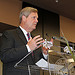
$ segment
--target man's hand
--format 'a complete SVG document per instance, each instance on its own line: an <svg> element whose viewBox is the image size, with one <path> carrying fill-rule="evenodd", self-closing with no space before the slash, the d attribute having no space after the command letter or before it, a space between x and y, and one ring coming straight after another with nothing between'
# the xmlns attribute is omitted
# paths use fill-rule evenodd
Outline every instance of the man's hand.
<svg viewBox="0 0 75 75"><path fill-rule="evenodd" d="M46 56L48 53L48 51L49 49L45 47L42 47L43 52Z"/></svg>
<svg viewBox="0 0 75 75"><path fill-rule="evenodd" d="M42 45L41 43L43 43L43 38L40 37L40 35L36 36L33 39L31 37L27 44L30 47L31 50L34 50L42 46ZM40 44L40 45L39 44ZM38 45L39 45L39 46Z"/></svg>
<svg viewBox="0 0 75 75"><path fill-rule="evenodd" d="M45 42L44 40L42 48L44 54L47 55L48 54L48 50L53 46L53 39L51 37L51 41L47 41L45 38Z"/></svg>

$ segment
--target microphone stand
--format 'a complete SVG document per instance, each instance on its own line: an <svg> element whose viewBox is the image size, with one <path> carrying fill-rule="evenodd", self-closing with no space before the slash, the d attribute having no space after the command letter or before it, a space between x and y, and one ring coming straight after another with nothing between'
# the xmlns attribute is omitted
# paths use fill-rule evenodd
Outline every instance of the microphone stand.
<svg viewBox="0 0 75 75"><path fill-rule="evenodd" d="M49 50L47 51L48 55L48 63L49 75L51 75L50 67L49 62ZM46 47L47 45L48 44L46 39L45 38Z"/></svg>
<svg viewBox="0 0 75 75"><path fill-rule="evenodd" d="M49 50L47 51L48 53L48 63L49 75L51 75L50 67L49 62Z"/></svg>
<svg viewBox="0 0 75 75"><path fill-rule="evenodd" d="M31 75L30 68L29 64L28 67L29 75Z"/></svg>

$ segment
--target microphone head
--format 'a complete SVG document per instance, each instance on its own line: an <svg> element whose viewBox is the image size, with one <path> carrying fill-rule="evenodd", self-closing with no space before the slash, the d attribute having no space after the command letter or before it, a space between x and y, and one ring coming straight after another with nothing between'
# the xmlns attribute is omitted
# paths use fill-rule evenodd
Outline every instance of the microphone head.
<svg viewBox="0 0 75 75"><path fill-rule="evenodd" d="M60 39L64 39L64 37L60 37Z"/></svg>
<svg viewBox="0 0 75 75"><path fill-rule="evenodd" d="M52 38L53 39L55 39L54 35Z"/></svg>
<svg viewBox="0 0 75 75"><path fill-rule="evenodd" d="M46 32L46 36L49 37L47 33Z"/></svg>

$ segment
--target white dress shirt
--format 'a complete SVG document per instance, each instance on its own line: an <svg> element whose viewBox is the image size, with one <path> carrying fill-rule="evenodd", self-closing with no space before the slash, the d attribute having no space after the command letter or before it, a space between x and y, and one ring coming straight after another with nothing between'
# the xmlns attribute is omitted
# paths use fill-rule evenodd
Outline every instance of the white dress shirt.
<svg viewBox="0 0 75 75"><path fill-rule="evenodd" d="M28 37L27 34L28 32L20 26L19 25L20 28L23 32L25 36L27 41L28 41ZM28 50L29 53L31 50L27 44L26 45L26 46ZM29 34L30 34L30 33L29 32ZM31 38L31 35L30 36Z"/></svg>

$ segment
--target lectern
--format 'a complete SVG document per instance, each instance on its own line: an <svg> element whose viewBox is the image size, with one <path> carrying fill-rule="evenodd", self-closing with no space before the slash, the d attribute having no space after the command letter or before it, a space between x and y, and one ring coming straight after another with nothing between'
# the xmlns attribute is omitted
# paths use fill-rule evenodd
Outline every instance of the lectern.
<svg viewBox="0 0 75 75"><path fill-rule="evenodd" d="M48 50L48 61L46 61L42 59L41 59L36 63L40 62L39 65L41 62L41 66L36 64L35 62L36 65L19 65L19 64L21 61L17 63L14 67L18 69L20 69L27 70L29 74L30 75L74 75L74 73L71 73L70 68L71 70L71 66L69 65L71 65L68 61L69 58L71 58L71 56L72 55L61 52L53 50ZM22 61L24 59L23 57ZM43 60L43 61L42 62L42 60ZM45 65L46 65L46 66L45 67ZM72 68L73 68L73 67L72 66ZM73 69L74 70L75 68ZM73 72L74 72L74 71L73 71Z"/></svg>

